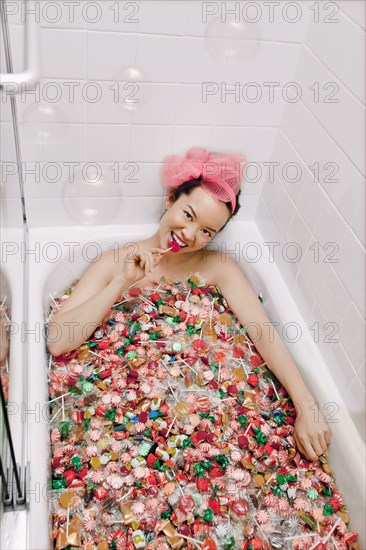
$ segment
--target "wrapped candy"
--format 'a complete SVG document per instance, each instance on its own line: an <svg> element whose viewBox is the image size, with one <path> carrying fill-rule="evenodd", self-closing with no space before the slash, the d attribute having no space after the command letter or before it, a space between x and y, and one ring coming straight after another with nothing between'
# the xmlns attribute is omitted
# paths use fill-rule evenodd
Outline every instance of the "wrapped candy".
<svg viewBox="0 0 366 550"><path fill-rule="evenodd" d="M325 538L341 548L357 544L357 533L348 531L348 512L329 466L324 459L311 463L294 448L294 407L289 395L270 371L216 286L206 284L196 272L185 281L160 280L155 288L132 288L127 301L121 296L86 343L74 351L55 358L51 364L49 393L52 484L52 535L56 548L66 548L68 544L96 550L193 548L200 547L206 550L241 549L300 548L314 542L308 533L317 533L320 545Z"/></svg>

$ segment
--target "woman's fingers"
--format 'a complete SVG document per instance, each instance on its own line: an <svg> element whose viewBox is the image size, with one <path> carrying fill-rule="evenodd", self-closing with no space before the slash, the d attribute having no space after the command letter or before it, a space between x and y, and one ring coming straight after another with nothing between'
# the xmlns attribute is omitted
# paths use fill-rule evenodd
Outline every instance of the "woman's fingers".
<svg viewBox="0 0 366 550"><path fill-rule="evenodd" d="M309 441L305 441L301 442L300 441L297 435L295 433L296 442L298 447L302 454L304 454L308 460L312 461L316 461L318 458L312 446Z"/></svg>
<svg viewBox="0 0 366 550"><path fill-rule="evenodd" d="M147 263L147 267L146 274L150 273L154 267L154 262L152 253L150 251L146 253Z"/></svg>
<svg viewBox="0 0 366 550"><path fill-rule="evenodd" d="M327 451L327 444L325 439L325 435L323 432L319 437L319 441L322 451L321 455L322 454L325 454Z"/></svg>
<svg viewBox="0 0 366 550"><path fill-rule="evenodd" d="M318 458L318 456L314 449L312 445L309 441L305 441L307 442L304 442L305 454L308 458L308 459L312 461L316 461Z"/></svg>
<svg viewBox="0 0 366 550"><path fill-rule="evenodd" d="M141 266L144 270L146 276L147 275L148 267L148 256L143 251L143 263L142 261Z"/></svg>
<svg viewBox="0 0 366 550"><path fill-rule="evenodd" d="M148 257L148 273L150 273L153 268L153 259L151 254L149 252Z"/></svg>
<svg viewBox="0 0 366 550"><path fill-rule="evenodd" d="M311 444L313 449L315 453L317 458L324 452L323 448L318 435L318 437L315 438L311 440Z"/></svg>
<svg viewBox="0 0 366 550"><path fill-rule="evenodd" d="M149 250L153 252L161 253L165 252L163 248L158 247L154 247Z"/></svg>
<svg viewBox="0 0 366 550"><path fill-rule="evenodd" d="M163 250L159 248L155 249L151 249L154 251L156 250L156 253L149 252L151 253L149 255L150 259L150 271L154 270L156 266L157 266L163 255L163 253L162 255Z"/></svg>
<svg viewBox="0 0 366 550"><path fill-rule="evenodd" d="M298 438L296 434L297 433L294 433L294 437L296 442L296 444L300 452L305 456L306 456L306 453L304 448Z"/></svg>
<svg viewBox="0 0 366 550"><path fill-rule="evenodd" d="M318 460L321 454L327 455L327 447L326 438L324 434L319 435L318 438L313 438L313 439L301 442L296 434L294 434L295 440L300 452L306 456L308 460L314 461Z"/></svg>
<svg viewBox="0 0 366 550"><path fill-rule="evenodd" d="M164 249L158 247L154 247L146 251L140 250L142 251L137 252L133 255L133 259L139 264L140 268L144 270L145 276L149 274L156 266L163 255Z"/></svg>

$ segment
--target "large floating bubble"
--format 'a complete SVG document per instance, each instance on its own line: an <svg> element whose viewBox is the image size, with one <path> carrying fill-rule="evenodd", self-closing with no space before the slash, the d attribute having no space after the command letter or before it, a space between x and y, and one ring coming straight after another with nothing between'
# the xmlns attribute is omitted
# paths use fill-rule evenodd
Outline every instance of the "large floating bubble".
<svg viewBox="0 0 366 550"><path fill-rule="evenodd" d="M244 20L237 21L234 14L227 14L225 19L221 14L211 19L207 26L205 36L207 47L213 57L222 63L234 65L241 64L253 58L256 54L259 47L259 38L260 34L259 30L258 23L251 23Z"/></svg>
<svg viewBox="0 0 366 550"><path fill-rule="evenodd" d="M28 106L25 110L23 116L23 123L24 131L29 138L40 144L48 144L57 143L63 140L69 131L69 120L66 114L58 107L52 104L44 103L35 103Z"/></svg>
<svg viewBox="0 0 366 550"><path fill-rule="evenodd" d="M87 165L82 169L75 171L74 177L65 180L62 190L62 201L67 212L79 225L93 225L108 224L118 213L120 209L122 200L119 184L114 181L112 173L104 173L100 166Z"/></svg>
<svg viewBox="0 0 366 550"><path fill-rule="evenodd" d="M146 104L150 100L151 94L151 84L149 85L150 80L136 67L128 66L130 67L123 67L112 76L113 84L111 90L114 96L114 100L124 109L132 112L137 110Z"/></svg>

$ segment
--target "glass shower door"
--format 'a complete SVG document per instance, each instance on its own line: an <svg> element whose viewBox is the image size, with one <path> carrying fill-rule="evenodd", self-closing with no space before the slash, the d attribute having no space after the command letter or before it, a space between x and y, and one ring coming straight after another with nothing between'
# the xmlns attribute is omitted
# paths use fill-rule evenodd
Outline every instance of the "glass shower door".
<svg viewBox="0 0 366 550"><path fill-rule="evenodd" d="M30 46L36 35L35 23L29 25L28 16L23 21L21 6L33 7L31 2L8 2L1 0L0 5L1 26L0 31L0 180L0 360L0 525L6 529L0 529L5 537L8 526L5 520L6 511L18 511L27 508L26 488L27 484L27 418L30 412L27 406L27 376L26 337L26 312L27 296L26 292L27 270L26 258L27 242L27 229L22 172L22 160L18 120L19 94L23 82L32 82L35 75L35 49ZM19 17L8 18L13 10L19 10ZM18 47L22 43L28 47L22 49ZM0 547L4 548L1 538L0 534ZM19 51L24 52L24 57L19 55Z"/></svg>

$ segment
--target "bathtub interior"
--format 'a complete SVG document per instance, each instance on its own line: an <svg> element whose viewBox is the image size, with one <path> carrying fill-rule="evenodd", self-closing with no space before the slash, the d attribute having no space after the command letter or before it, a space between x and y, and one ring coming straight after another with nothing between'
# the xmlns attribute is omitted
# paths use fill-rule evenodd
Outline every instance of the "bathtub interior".
<svg viewBox="0 0 366 550"><path fill-rule="evenodd" d="M1 229L0 240L2 256L0 275L0 305L6 296L7 314L10 320L9 339L9 349L7 359L7 363L9 371L9 390L8 403L22 403L23 395L24 381L25 347L23 342L21 326L24 310L24 284L25 274L24 263L21 253L24 236L23 229L15 227L6 227ZM23 427L18 414L9 414L9 421L16 460L19 464L24 463Z"/></svg>
<svg viewBox="0 0 366 550"><path fill-rule="evenodd" d="M290 319L298 322L304 329L304 337L294 345L288 346L308 385L320 405L332 401L339 404L336 423L331 425L332 442L329 448L329 462L337 475L337 482L343 492L345 499L350 511L351 521L350 527L360 533L361 549L365 541L363 512L364 508L364 445L341 398L332 378L331 374L311 337L307 336L306 325L301 317L276 265L272 263L259 262L255 264L245 264L242 268L247 275L257 293L263 295L263 306L270 320L277 320L284 324ZM92 241L98 244L101 250L106 250L114 243L124 243L141 240L152 234L156 227L150 226L140 227L125 226L98 228L94 231L81 228L79 232L72 228L53 228L50 235L49 228L36 228L30 231L30 240L47 243L51 239L60 243L78 240L81 249L75 251L72 258L64 251L63 257L56 263L34 264L30 266L30 282L33 286L33 301L37 302L38 320L44 324L48 316L51 296L60 296L75 278L79 278L92 260L92 252L86 257L82 250L83 244L91 242L90 235L94 235ZM241 225L245 226L246 240L255 240L263 242L256 226L249 222L239 222L226 235L226 243L229 250L235 236L243 234ZM46 346L36 348L31 345L28 351L30 356L43 362L43 373L48 370ZM49 480L51 474L38 462L38 472L34 471L34 475ZM37 548L37 533L34 526L29 548ZM33 518L37 513L37 508L33 502ZM47 454L49 458L49 440L47 440ZM45 422L43 434L47 433L47 426ZM47 389L45 384L42 391Z"/></svg>
<svg viewBox="0 0 366 550"><path fill-rule="evenodd" d="M5 300L7 315L11 321L11 291L9 282L7 277L1 268L0 273L0 304L2 304ZM6 454L7 447L4 439L5 435L3 414L0 406L0 448L4 449ZM9 368L9 361L10 349L9 347L8 356L4 361L8 361L7 362ZM1 477L0 479L0 491L1 489ZM2 502L0 498L0 507ZM5 362L3 367L5 370Z"/></svg>
<svg viewBox="0 0 366 550"><path fill-rule="evenodd" d="M2 304L6 296L7 314L10 319L11 317L11 297L10 286L7 278L1 269L0 274L0 304ZM7 461L6 455L7 453L7 446L5 440L5 436L4 421L2 407L0 407L0 449L2 449L2 457ZM3 502L0 498L0 524L3 513ZM0 478L0 494L3 494L2 476ZM10 349L6 360L7 360L9 365L9 357Z"/></svg>
<svg viewBox="0 0 366 550"><path fill-rule="evenodd" d="M6 295L7 312L11 325L8 358L9 378L8 417L16 461L22 485L27 474L25 469L27 457L26 440L26 424L19 413L21 409L18 405L24 401L24 390L26 386L25 349L24 340L22 336L21 324L24 318L24 293L25 265L21 253L24 242L24 231L20 222L19 227L13 226L18 218L19 211L12 212L13 216L8 217L9 211L5 208L2 213L7 213L3 220L4 224L8 221L8 226L2 228L0 233L1 255L0 286L1 303ZM23 509L10 510L2 504L0 508L0 546L1 550L26 548L25 541L27 511ZM3 466L10 466L10 450L1 432L4 427L4 421L0 418L0 444L5 458ZM14 488L14 480L9 486Z"/></svg>
<svg viewBox="0 0 366 550"><path fill-rule="evenodd" d="M12 296L11 289L8 278L5 274L2 268L0 268L0 305L4 304L5 311L1 315L2 319L6 320L5 313L7 317L11 322L12 314L11 316L12 306ZM3 368L9 368L10 347L9 346L7 356L4 360ZM0 442L2 441L1 437L2 431L2 422L0 419ZM6 342L1 341L1 346L3 346ZM9 339L9 333L8 336Z"/></svg>
<svg viewBox="0 0 366 550"><path fill-rule="evenodd" d="M0 270L0 304L2 304L5 297L6 297L6 302L7 308L10 312L11 310L11 294L9 281L8 277L5 273L4 271L4 267L2 266Z"/></svg>
<svg viewBox="0 0 366 550"><path fill-rule="evenodd" d="M100 238L93 238L93 242L99 246L94 249L95 255L90 251L90 256L86 257L83 248L90 241L80 239L80 246L75 252L70 262L70 255L65 252L63 258L59 261L50 274L43 291L42 299L44 320L48 318L51 296L59 296L71 283L75 279L80 279L82 275L89 265L91 261L95 261L103 252L111 249L111 242L117 238L120 246L146 238L154 232L155 226L150 226L146 226L146 230L142 233L138 233L134 232L122 235L123 230L122 226L116 234L112 229L109 236ZM268 316L271 320L278 319L279 315L275 304L270 298L270 291L263 276L251 263L247 262L241 267L250 281L258 296L260 295L262 299L262 304ZM233 250L234 238L238 233L235 226L233 230L227 232L225 237L219 236L212 240L212 244L219 249L224 242L228 250ZM244 226L248 228L255 227L251 222L234 222L238 225Z"/></svg>

